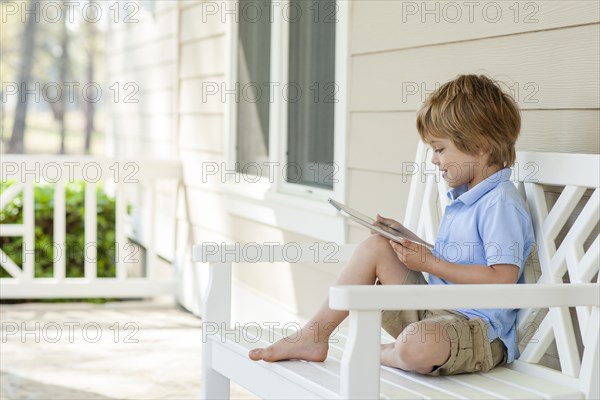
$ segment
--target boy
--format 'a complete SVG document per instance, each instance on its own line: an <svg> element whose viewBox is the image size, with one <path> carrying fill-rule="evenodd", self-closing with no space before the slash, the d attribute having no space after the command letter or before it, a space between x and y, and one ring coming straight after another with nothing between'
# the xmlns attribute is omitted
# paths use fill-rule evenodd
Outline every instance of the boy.
<svg viewBox="0 0 600 400"><path fill-rule="evenodd" d="M446 208L433 252L412 242L395 243L375 234L361 243L334 284L340 285L373 284L427 284L421 272L429 272L429 284L483 284L516 283L522 275L522 270L534 239L531 220L523 200L509 179L515 158L515 143L520 130L520 114L515 101L486 76L462 75L442 86L427 99L417 112L417 129L422 139L434 149L432 161L439 169L451 188L447 194L452 201ZM489 370L498 365L511 362L518 354L516 335L516 309L463 309L449 310L383 311L382 326L396 339L395 343L381 346L381 364L424 374L445 375ZM329 336L349 313L330 309L326 300L312 319L304 327L293 343L283 339L264 349L253 349L248 356L254 360L276 361L287 359L322 361L327 357ZM407 230L396 221L378 215L376 220L401 230Z"/></svg>

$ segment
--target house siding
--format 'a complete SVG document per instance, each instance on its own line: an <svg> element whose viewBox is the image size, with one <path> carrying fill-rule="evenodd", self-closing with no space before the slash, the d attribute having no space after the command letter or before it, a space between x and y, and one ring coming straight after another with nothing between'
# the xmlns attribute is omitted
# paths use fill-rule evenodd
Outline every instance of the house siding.
<svg viewBox="0 0 600 400"><path fill-rule="evenodd" d="M175 148L173 127L175 112L175 82L177 58L177 30L178 12L176 2L164 1L155 1L153 12L139 2L135 8L128 8L128 16L138 21L129 23L122 21L111 24L107 37L107 73L110 82L117 83L120 90L119 97L111 102L109 109L111 117L109 124L108 152L112 155L126 157L145 155L149 157L167 159L175 156Z"/></svg>
<svg viewBox="0 0 600 400"><path fill-rule="evenodd" d="M179 13L176 1L159 0L152 2L131 2L121 7L119 16L109 13L117 21L110 24L106 36L107 44L106 67L108 81L119 89L117 98L113 89L107 109L109 117L107 123L107 155L125 159L142 158L173 159L177 156L175 128L176 118L176 84L178 53L178 23ZM162 228L155 233L156 254L171 259L173 255L170 238L174 235L173 211L175 198L173 185L161 183L156 185L154 215L150 216L147 199L149 182L143 182L138 193L129 192L130 196L144 199L134 218L135 240L143 244L147 242L149 233L149 218L154 218L154 225Z"/></svg>

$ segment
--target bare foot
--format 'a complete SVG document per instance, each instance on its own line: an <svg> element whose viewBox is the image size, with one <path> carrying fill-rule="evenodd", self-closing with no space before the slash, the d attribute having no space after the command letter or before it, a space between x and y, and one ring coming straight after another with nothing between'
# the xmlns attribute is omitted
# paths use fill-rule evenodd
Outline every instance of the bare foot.
<svg viewBox="0 0 600 400"><path fill-rule="evenodd" d="M312 332L307 333L303 329L299 338L289 339L291 338L283 338L266 348L258 348L254 349L249 352L249 358L255 361L262 360L270 362L293 359L299 359L309 361L323 362L327 357L329 347L327 339L317 340Z"/></svg>

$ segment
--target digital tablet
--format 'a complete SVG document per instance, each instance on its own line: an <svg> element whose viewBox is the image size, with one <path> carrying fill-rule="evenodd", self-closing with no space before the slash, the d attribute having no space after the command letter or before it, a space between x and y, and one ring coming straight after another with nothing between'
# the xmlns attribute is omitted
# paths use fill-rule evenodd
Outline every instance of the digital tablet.
<svg viewBox="0 0 600 400"><path fill-rule="evenodd" d="M330 198L329 197L328 202L337 209L345 216L353 220L363 226L389 239L399 242L403 239L405 239L415 243L426 247L431 250L434 246L417 237L410 232L403 232L375 220L349 207Z"/></svg>

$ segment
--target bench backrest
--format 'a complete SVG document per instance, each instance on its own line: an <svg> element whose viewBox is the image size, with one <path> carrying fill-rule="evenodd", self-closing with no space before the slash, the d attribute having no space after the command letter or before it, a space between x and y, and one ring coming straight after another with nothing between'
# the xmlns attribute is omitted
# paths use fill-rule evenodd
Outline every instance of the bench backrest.
<svg viewBox="0 0 600 400"><path fill-rule="evenodd" d="M600 261L600 237L598 233L600 214L600 155L518 152L512 179L527 202L534 226L536 245L525 268L525 275L528 283L561 283L565 282L582 283L598 282L598 272ZM524 369L581 389L585 393L592 380L596 380L599 369L594 353L598 351L599 322L597 309L592 311L589 307L577 307L572 313L568 308L536 309L520 309L518 319L521 355L514 365L514 369ZM446 195L448 188L431 163L431 150L423 143L419 143L404 224L430 243L434 242L443 212L448 201ZM542 368L540 364L552 368Z"/></svg>

